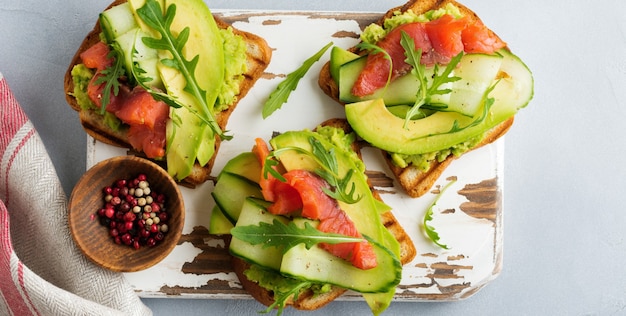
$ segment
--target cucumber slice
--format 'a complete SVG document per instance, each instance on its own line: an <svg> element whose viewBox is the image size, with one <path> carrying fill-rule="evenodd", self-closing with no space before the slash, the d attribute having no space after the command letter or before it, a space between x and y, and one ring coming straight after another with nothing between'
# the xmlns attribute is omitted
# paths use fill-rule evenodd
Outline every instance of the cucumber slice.
<svg viewBox="0 0 626 316"><path fill-rule="evenodd" d="M494 81L500 69L503 59L502 55L496 54L492 55L480 54L465 54L454 71L454 75L462 79L453 83L452 91L449 95L449 99L447 111L455 112L472 117L475 115L482 104L484 94Z"/></svg>
<svg viewBox="0 0 626 316"><path fill-rule="evenodd" d="M462 79L439 86L439 90L450 89L451 93L431 95L431 104L448 106L444 111L456 112L471 117L476 114L482 103L482 98L484 94L497 77L504 59L501 54L466 54L461 59L457 67L451 74ZM345 103L351 103L382 98L386 106L405 105L413 105L416 101L416 95L420 87L420 81L411 73L398 78L390 83L386 88L382 88L371 95L360 97L352 95L351 90L365 64L368 57L364 56L342 65L339 70L339 99ZM426 67L424 76L428 78L427 85L431 85L430 79L434 75L435 67ZM445 67L439 67L438 72L443 72Z"/></svg>
<svg viewBox="0 0 626 316"><path fill-rule="evenodd" d="M224 215L222 210L216 205L212 210L210 219L209 228L209 233L215 235L225 235L230 234L230 231L234 226L228 218Z"/></svg>
<svg viewBox="0 0 626 316"><path fill-rule="evenodd" d="M380 98L384 99L386 105L390 106L399 105L411 105L415 103L416 99L416 94L420 85L419 81L415 76L411 74L400 77L391 82L386 88L382 88L370 95L362 97L355 96L350 92L359 75L365 66L367 60L367 56L363 56L346 63L341 66L339 70L339 100L345 103L351 103ZM447 104L449 99L449 94L434 95L433 103L442 104ZM430 79L434 73L434 68L425 68L425 76ZM441 89L445 89L452 88L452 83L447 83L441 86ZM438 70L443 72L443 69Z"/></svg>
<svg viewBox="0 0 626 316"><path fill-rule="evenodd" d="M340 67L344 64L355 59L359 58L359 55L353 53L339 47L335 46L331 49L330 59L330 63L329 64L331 76L335 81L335 82L339 82L339 75Z"/></svg>
<svg viewBox="0 0 626 316"><path fill-rule="evenodd" d="M128 2L126 2L106 10L100 14L100 24L106 39L110 43L119 36L129 31L138 27L132 11Z"/></svg>
<svg viewBox="0 0 626 316"><path fill-rule="evenodd" d="M280 270L282 258L282 249L274 247L266 247L262 244L252 245L237 238L233 237L231 241L229 249L232 255L242 258L248 262L278 271ZM285 217L274 215L266 211L265 207L268 206L263 201L250 198L247 198L243 201L239 219L236 226L246 226L253 225L258 226L260 222L271 223L276 219L284 223L288 221Z"/></svg>
<svg viewBox="0 0 626 316"><path fill-rule="evenodd" d="M212 193L211 193L216 203L221 209L226 217L234 224L238 221L245 198L252 197L262 198L261 190L258 184L249 180L244 177L226 172L222 172L219 178Z"/></svg>
<svg viewBox="0 0 626 316"><path fill-rule="evenodd" d="M505 50L499 51L503 58L498 79L499 81L495 88L489 95L494 98L496 103L510 104L518 110L527 106L534 95L534 81L532 73L524 62L517 56L510 52Z"/></svg>
<svg viewBox="0 0 626 316"><path fill-rule="evenodd" d="M295 278L300 278L315 282L332 284L363 293L377 293L386 292L394 288L399 283L402 273L402 267L400 262L392 252L377 242L369 240L372 244L377 257L377 266L368 270L363 270L355 267L348 262L338 258L319 247L306 248L304 244L300 244L290 249L283 255L280 272Z"/></svg>
<svg viewBox="0 0 626 316"><path fill-rule="evenodd" d="M118 43L124 54L125 62L125 67L128 74L132 73L133 62L137 63L139 67L146 72L141 76L145 78L151 78L146 83L148 86L163 89L163 84L157 66L160 59L157 50L147 47L143 42L142 38L149 35L139 28L134 28L119 36L114 40Z"/></svg>

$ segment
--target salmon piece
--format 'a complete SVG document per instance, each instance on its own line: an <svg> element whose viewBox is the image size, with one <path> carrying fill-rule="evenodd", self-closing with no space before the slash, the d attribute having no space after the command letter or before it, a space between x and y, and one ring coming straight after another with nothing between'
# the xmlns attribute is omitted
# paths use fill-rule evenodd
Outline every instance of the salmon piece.
<svg viewBox="0 0 626 316"><path fill-rule="evenodd" d="M294 189L299 195L302 202L301 211L301 216L307 218L321 221L317 229L323 232L340 234L346 236L362 238L354 223L339 206L337 201L327 195L321 188L330 188L327 182L311 172L304 170L291 170L283 175L287 181L286 184ZM374 251L373 246L366 241L361 242L333 244L320 243L320 247L332 254L350 262L356 267L362 269L368 269L376 267L377 263ZM275 197L282 197L282 193L275 192ZM300 210L294 206L293 213ZM275 203L282 203L277 200Z"/></svg>
<svg viewBox="0 0 626 316"><path fill-rule="evenodd" d="M453 57L462 52L491 54L507 45L479 21L470 24L469 20L465 18L457 19L447 14L435 20L424 23L416 22L401 25L392 30L382 39L376 45L388 53L392 65L383 53L373 53L368 55L366 64L351 90L352 94L359 97L367 96L384 87L388 82L406 74L411 70L411 66L405 62L406 58L405 51L400 42L403 32L413 39L415 43L415 50L421 49L422 53L420 63L429 67L436 64L447 65ZM389 75L391 66L391 77Z"/></svg>

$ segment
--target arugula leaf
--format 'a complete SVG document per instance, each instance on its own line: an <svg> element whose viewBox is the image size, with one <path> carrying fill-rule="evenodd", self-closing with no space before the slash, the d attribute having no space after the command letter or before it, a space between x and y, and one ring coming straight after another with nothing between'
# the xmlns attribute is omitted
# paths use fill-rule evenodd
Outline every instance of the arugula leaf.
<svg viewBox="0 0 626 316"><path fill-rule="evenodd" d="M164 15L158 2L154 0L147 0L145 5L137 10L138 16L150 27L160 34L160 38L143 37L142 40L146 47L169 52L173 58L167 58L161 59L161 63L180 72L186 82L184 90L190 94L200 103L201 113L193 109L191 106L182 104L162 93L157 93L156 97L170 105L184 106L197 116L212 129L211 130L223 140L232 139L232 136L224 134L211 111L213 104L207 104L206 95L206 91L199 86L195 75L195 69L199 59L199 55L194 56L191 60L187 60L183 55L182 51L189 37L190 32L189 27L184 28L177 36L172 33L171 28L176 12L176 5L172 4L168 6Z"/></svg>
<svg viewBox="0 0 626 316"><path fill-rule="evenodd" d="M412 139L419 139L434 136L444 135L448 134L452 134L478 125L482 123L487 117L490 112L491 108L495 102L495 98L489 97L489 93L496 87L500 80L498 80L488 88L485 92L483 96L483 106L482 110L481 115L467 125L465 126L460 126L458 120L454 120L453 124L449 130L445 132L428 134L420 137L414 138Z"/></svg>
<svg viewBox="0 0 626 316"><path fill-rule="evenodd" d="M154 89L146 84L150 82L154 79L145 75L148 73L145 71L135 59L138 52L133 44L132 49L131 61L132 63L131 72L133 76L136 80L138 85L145 89L149 93L151 94L154 99L158 101L162 101L171 107L180 108L184 106L183 104L179 102L174 98L166 93L160 90ZM194 109L188 106L186 108L193 113L199 116L200 114ZM134 39L133 43L137 43Z"/></svg>
<svg viewBox="0 0 626 316"><path fill-rule="evenodd" d="M282 182L286 182L285 178L273 167L278 165L277 157L284 152L292 150L310 157L321 167L314 172L324 179L335 191L326 188L322 188L323 192L334 199L350 204L354 204L360 200L362 196L354 196L356 189L355 184L350 182L354 170L350 169L342 179L339 175L338 164L334 149L327 151L321 143L321 142L313 137L309 137L309 142L312 147L312 151L308 151L302 148L293 146L284 147L273 151L268 156L264 164L263 174L266 179L269 173Z"/></svg>
<svg viewBox="0 0 626 316"><path fill-rule="evenodd" d="M318 61L321 57L334 43L330 42L315 54L307 59L300 67L293 72L289 74L285 78L269 96L268 100L265 103L262 110L262 115L264 119L270 116L274 112L282 107L282 104L286 103L292 91L296 89L299 82L313 65L314 63Z"/></svg>
<svg viewBox="0 0 626 316"><path fill-rule="evenodd" d="M491 106L495 103L495 99L491 97L488 97L489 94L495 87L499 82L499 80L492 85L488 88L483 96L484 103L483 108L481 115L473 121L467 125L463 127L458 127L458 121L456 121L452 128L446 133L454 133L460 131L464 129L470 128L479 124L485 120L490 111Z"/></svg>
<svg viewBox="0 0 626 316"><path fill-rule="evenodd" d="M113 60L113 64L109 66L100 72L101 76L98 77L94 82L97 86L105 82L105 86L102 92L102 97L100 111L100 115L104 114L107 106L110 102L111 90L113 90L113 95L118 96L120 84L119 79L124 76L125 72L123 55L118 43L114 43L110 45L112 48L106 57Z"/></svg>
<svg viewBox="0 0 626 316"><path fill-rule="evenodd" d="M320 232L308 222L304 222L304 228L300 228L291 220L287 225L276 219L275 218L272 224L261 222L257 225L237 226L231 229L231 235L243 241L254 245L263 244L263 248L272 247L282 248L283 254L293 247L299 244L304 244L307 249L319 243L324 243L333 244L364 241L364 239L337 234Z"/></svg>
<svg viewBox="0 0 626 316"><path fill-rule="evenodd" d="M298 296L302 290L310 287L313 283L309 281L300 281L296 284L286 292L274 292L274 302L265 310L261 313L270 313L273 309L277 308L277 316L281 316L287 301L293 297L294 301L298 299Z"/></svg>
<svg viewBox="0 0 626 316"><path fill-rule="evenodd" d="M282 182L286 182L287 181L282 175L275 167L278 167L280 163L279 162L278 160L274 159L273 153L270 153L270 156L267 157L263 167L263 176L266 180L268 178L268 174L270 174L275 178Z"/></svg>
<svg viewBox="0 0 626 316"><path fill-rule="evenodd" d="M435 244L444 249L449 249L447 245L444 245L439 242L440 238L434 227L427 224L433 219L433 210L436 204L444 193L452 184L456 182L456 180L452 180L445 185L440 191L438 195L430 206L427 210L423 220L423 226L426 234Z"/></svg>
<svg viewBox="0 0 626 316"><path fill-rule="evenodd" d="M412 72L420 82L420 86L416 96L416 101L405 117L404 128L407 128L409 122L414 115L417 114L422 106L430 103L430 96L451 93L451 89L439 89L442 85L460 80L460 77L450 75L463 56L462 52L453 57L441 74L439 74L438 65L434 66L434 73L430 87L428 85L428 80L425 74L425 65L421 63L422 49L415 50L415 45L414 41L406 32L402 31L400 44L404 49L407 57L405 61L413 67Z"/></svg>
<svg viewBox="0 0 626 316"><path fill-rule="evenodd" d="M332 191L326 188L322 188L323 192L334 199L342 201L349 204L353 204L357 202L361 199L361 196L353 197L356 190L355 183L352 182L348 192L348 186L354 170L350 169L343 178L339 178L339 170L335 152L333 147L328 152L321 143L315 138L311 137L309 141L312 147L312 152L322 163L323 169L316 170L315 173L328 182L333 188L337 188L337 191Z"/></svg>

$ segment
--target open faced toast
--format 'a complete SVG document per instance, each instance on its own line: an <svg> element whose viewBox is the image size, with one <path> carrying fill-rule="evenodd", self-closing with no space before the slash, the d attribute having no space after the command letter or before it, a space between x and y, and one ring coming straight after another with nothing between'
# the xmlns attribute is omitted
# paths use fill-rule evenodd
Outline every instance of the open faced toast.
<svg viewBox="0 0 626 316"><path fill-rule="evenodd" d="M297 298L287 302L287 305L300 310L314 310L323 307L345 293L346 289L333 285L329 291L319 294L315 294L312 290L308 290L299 294ZM411 261L416 255L416 249L410 237L402 227L391 211L388 211L381 214L381 220L383 224L400 244L400 260L403 265ZM251 267L249 263L238 257L233 256L232 259L234 270L243 286L246 291L258 301L266 306L270 306L274 301L274 297L272 292L264 288L257 283L248 279L243 272ZM347 133L352 132L351 128L345 119L330 119L320 124L323 126L330 126L343 129ZM352 144L353 150L361 157L359 144L356 142ZM370 182L370 187L376 199L381 200L381 198L376 190L372 187Z"/></svg>
<svg viewBox="0 0 626 316"><path fill-rule="evenodd" d="M411 197L418 197L428 192L435 182L447 167L458 157L454 155L450 155L442 161L433 160L429 163L429 167L424 170L410 164L405 167L400 167L394 163L390 153L382 150L382 154L390 169L399 183ZM386 20L400 12L411 11L416 14L421 14L431 10L439 9L449 4L452 4L457 7L463 16L471 21L481 21L475 13L465 6L453 0L411 0L405 4L388 10L376 23L380 25L384 24ZM332 77L329 62L323 66L319 76L318 83L323 92L339 103L343 104L339 97L340 93L338 85ZM513 123L513 116L505 121L485 132L483 138L475 145L470 149L472 150L493 142L506 133ZM355 46L347 50L357 54L362 54L366 53ZM490 34L497 36L490 30Z"/></svg>
<svg viewBox="0 0 626 316"><path fill-rule="evenodd" d="M84 39L71 60L64 78L64 88L67 102L78 114L81 123L88 135L99 141L114 146L132 149L128 137L128 128L123 127L116 131L112 130L103 120L103 116L93 109L81 109L74 94L75 87L72 75L72 69L81 62L80 54L95 44L100 41L101 25L98 21ZM236 107L239 101L245 96L255 83L259 79L270 62L272 53L271 49L263 38L251 33L232 28L234 33L242 37L246 44L246 69L240 87L240 91L235 100L227 109L216 114L216 120L221 129L225 130L229 117ZM192 185L200 184L208 179L221 142L220 138L216 136L215 153L208 163L202 167L196 162L191 173L182 182ZM225 29L231 26L218 18L214 17L219 28ZM110 8L125 2L127 0L116 0L107 7ZM166 161L159 162L166 165Z"/></svg>

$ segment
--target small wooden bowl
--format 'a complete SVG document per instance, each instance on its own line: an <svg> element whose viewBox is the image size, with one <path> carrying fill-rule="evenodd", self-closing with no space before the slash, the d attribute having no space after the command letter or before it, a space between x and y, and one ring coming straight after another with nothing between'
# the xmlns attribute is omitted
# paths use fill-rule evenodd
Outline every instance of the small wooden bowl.
<svg viewBox="0 0 626 316"><path fill-rule="evenodd" d="M74 240L85 256L102 267L119 272L132 272L146 269L156 264L166 257L177 244L181 235L185 217L185 212L183 198L175 181L167 173L164 169L149 160L133 156L120 156L101 161L88 170L79 180L72 192L69 202L69 225ZM116 244L109 234L109 228L101 225L97 211L104 206L104 195L103 188L113 185L118 179L132 179L141 173L146 175L152 191L164 194L166 198L165 207L170 216L167 223L169 228L163 240L153 247L143 246L137 249L124 244Z"/></svg>

